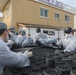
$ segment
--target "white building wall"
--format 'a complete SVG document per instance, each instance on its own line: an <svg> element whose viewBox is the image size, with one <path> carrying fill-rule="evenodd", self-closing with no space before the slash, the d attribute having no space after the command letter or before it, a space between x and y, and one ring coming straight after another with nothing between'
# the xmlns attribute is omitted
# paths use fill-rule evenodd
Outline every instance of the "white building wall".
<svg viewBox="0 0 76 75"><path fill-rule="evenodd" d="M36 33L36 28L31 28L30 31L31 37L34 38Z"/></svg>
<svg viewBox="0 0 76 75"><path fill-rule="evenodd" d="M26 31L26 35L28 35L30 32L31 38L32 36L33 40L36 34L36 28L29 28L31 29L23 27L19 27L19 32L21 30L25 30ZM58 38L62 38L64 35L64 31L63 30L59 30L60 31L58 32L59 31L54 29L47 29L41 28L41 32L46 31L54 31L55 32L55 36ZM59 33L59 37L58 34L58 33Z"/></svg>
<svg viewBox="0 0 76 75"><path fill-rule="evenodd" d="M60 32L60 37L61 39L64 35L64 31L62 30L58 31Z"/></svg>

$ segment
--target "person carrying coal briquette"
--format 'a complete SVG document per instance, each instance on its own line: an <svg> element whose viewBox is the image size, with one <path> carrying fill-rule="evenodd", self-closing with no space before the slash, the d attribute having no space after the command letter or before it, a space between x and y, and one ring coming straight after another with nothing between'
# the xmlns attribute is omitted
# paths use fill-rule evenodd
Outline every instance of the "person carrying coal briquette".
<svg viewBox="0 0 76 75"><path fill-rule="evenodd" d="M23 67L30 66L30 62L29 57L32 57L33 56L32 51L27 50L23 53L19 52L20 53L16 53L10 50L10 48L6 45L5 41L6 43L8 41L7 36L8 36L7 25L5 23L1 23L0 21L0 75L4 75L2 74L3 72L4 66L8 66L19 67Z"/></svg>
<svg viewBox="0 0 76 75"><path fill-rule="evenodd" d="M36 33L34 41L35 41L36 45L41 46L45 44L42 44L42 41L43 39L47 39L47 35L44 33L42 33L40 28L36 28L36 32L38 33ZM42 40L41 40L41 39L42 39Z"/></svg>
<svg viewBox="0 0 76 75"><path fill-rule="evenodd" d="M40 39L40 42L46 47L53 47L53 44L57 43L57 39L55 35L55 32L53 31L49 31L48 34L47 38L43 39Z"/></svg>
<svg viewBox="0 0 76 75"><path fill-rule="evenodd" d="M76 39L73 35L73 29L70 27L66 27L68 28L64 29L65 36L61 38L62 39L58 42L57 43L56 45L59 47L61 47L61 45L64 49L63 52L70 52L76 50ZM56 50L56 52L57 52L57 51Z"/></svg>

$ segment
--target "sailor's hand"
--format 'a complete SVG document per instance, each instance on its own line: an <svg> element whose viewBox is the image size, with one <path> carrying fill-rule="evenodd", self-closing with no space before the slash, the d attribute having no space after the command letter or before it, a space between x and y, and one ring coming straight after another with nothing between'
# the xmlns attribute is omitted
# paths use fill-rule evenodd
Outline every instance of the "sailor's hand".
<svg viewBox="0 0 76 75"><path fill-rule="evenodd" d="M8 40L8 44L13 44L15 43L11 40Z"/></svg>
<svg viewBox="0 0 76 75"><path fill-rule="evenodd" d="M33 52L29 50L27 50L23 53L29 57L32 57L33 56Z"/></svg>

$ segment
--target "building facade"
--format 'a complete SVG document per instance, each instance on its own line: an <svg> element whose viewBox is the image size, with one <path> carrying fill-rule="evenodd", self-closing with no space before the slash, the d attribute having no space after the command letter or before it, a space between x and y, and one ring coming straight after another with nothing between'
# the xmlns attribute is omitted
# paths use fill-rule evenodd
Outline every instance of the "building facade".
<svg viewBox="0 0 76 75"><path fill-rule="evenodd" d="M3 18L1 16L0 18L0 22L3 22Z"/></svg>
<svg viewBox="0 0 76 75"><path fill-rule="evenodd" d="M9 29L10 26L14 26L17 32L18 31L22 29L25 30L27 35L30 34L31 34L32 38L36 33L36 28L39 27L40 27L42 32L47 33L49 33L47 32L51 30L55 31L56 35L56 36L60 38L60 37L64 36L63 30L64 28L69 26L70 27L74 28L74 15L76 14L76 10L74 8L60 2L56 0L6 0L7 2L5 3L3 8L2 11L4 15L3 18L3 22L7 23Z"/></svg>

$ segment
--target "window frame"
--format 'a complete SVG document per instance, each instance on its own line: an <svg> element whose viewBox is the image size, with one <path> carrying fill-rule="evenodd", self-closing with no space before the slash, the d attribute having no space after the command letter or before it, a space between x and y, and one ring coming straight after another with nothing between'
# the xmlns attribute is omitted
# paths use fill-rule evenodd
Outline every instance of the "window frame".
<svg viewBox="0 0 76 75"><path fill-rule="evenodd" d="M65 15L65 22L70 22L70 16L68 15ZM67 16L67 20L66 21L66 16Z"/></svg>
<svg viewBox="0 0 76 75"><path fill-rule="evenodd" d="M56 12L54 14L54 18L58 20L60 18L60 14ZM57 18L56 14L59 15L59 18Z"/></svg>
<svg viewBox="0 0 76 75"><path fill-rule="evenodd" d="M7 6L6 9L6 16L7 18L10 14L10 6Z"/></svg>
<svg viewBox="0 0 76 75"><path fill-rule="evenodd" d="M43 30L43 33L48 34L48 30Z"/></svg>
<svg viewBox="0 0 76 75"><path fill-rule="evenodd" d="M48 9L46 8L40 7L40 17L44 18L48 18ZM44 16L46 15L45 12L46 10L47 12L47 16ZM41 10L43 10L42 14L43 14L42 16L41 14Z"/></svg>

